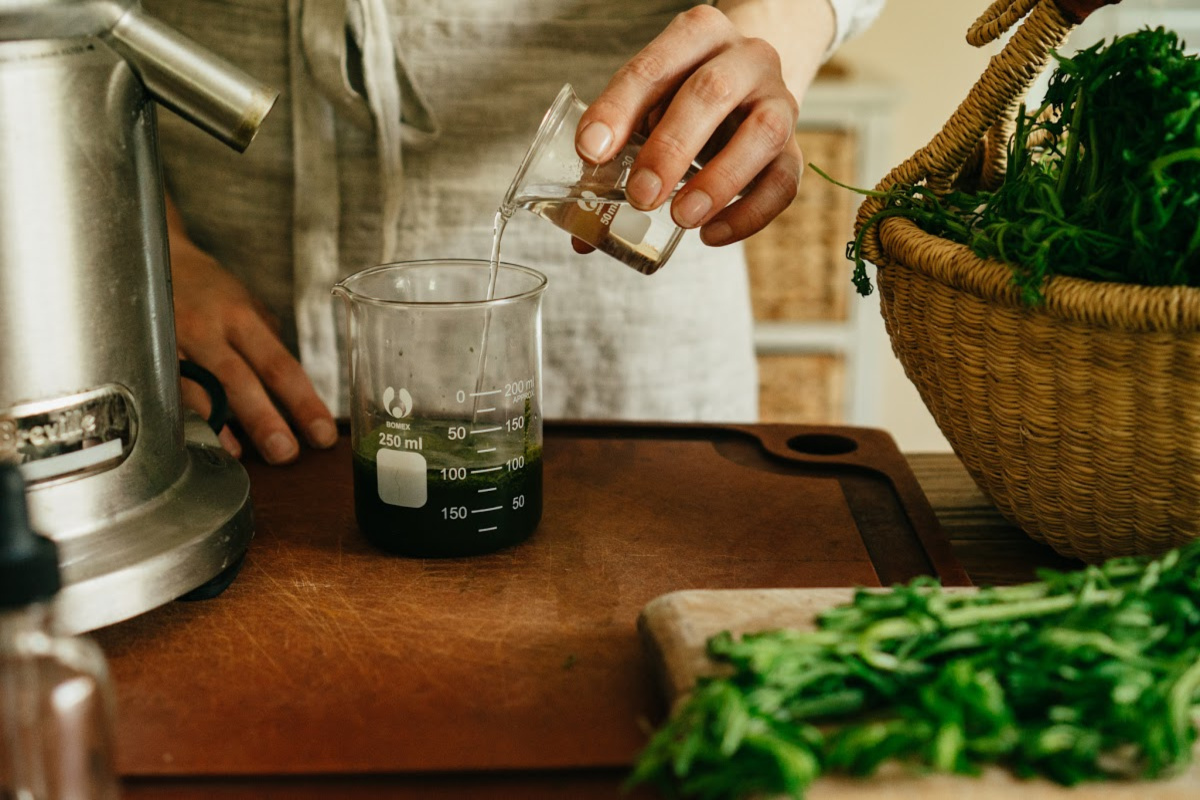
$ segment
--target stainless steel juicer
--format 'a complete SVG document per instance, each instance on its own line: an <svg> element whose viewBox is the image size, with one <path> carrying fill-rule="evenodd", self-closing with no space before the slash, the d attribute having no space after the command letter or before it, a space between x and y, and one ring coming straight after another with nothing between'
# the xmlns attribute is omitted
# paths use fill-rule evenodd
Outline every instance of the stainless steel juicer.
<svg viewBox="0 0 1200 800"><path fill-rule="evenodd" d="M0 459L20 464L34 528L58 542L64 586L55 609L64 629L80 632L130 617L183 595L233 567L245 552L253 532L248 478L241 465L225 453L203 421L181 409L162 182L156 139L156 103L163 104L239 151L248 146L277 94L144 13L135 0L0 0Z"/></svg>

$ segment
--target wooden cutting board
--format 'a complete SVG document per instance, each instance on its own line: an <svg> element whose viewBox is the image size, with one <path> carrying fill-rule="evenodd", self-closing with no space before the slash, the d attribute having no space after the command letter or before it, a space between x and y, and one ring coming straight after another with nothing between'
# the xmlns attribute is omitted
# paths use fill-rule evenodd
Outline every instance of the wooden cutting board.
<svg viewBox="0 0 1200 800"><path fill-rule="evenodd" d="M669 706L677 709L700 676L717 675L717 668L704 652L709 637L727 629L734 635L777 628L813 629L818 612L852 598L852 588L814 588L810 589L690 590L674 592L654 599L643 609L638 622L639 632ZM1092 783L1069 789L1045 780L1019 780L1004 770L992 769L977 777L940 775L916 776L891 767L870 778L822 777L809 789L808 800L1033 800L1195 800L1200 797L1200 765L1194 764L1187 773L1167 781Z"/></svg>
<svg viewBox="0 0 1200 800"><path fill-rule="evenodd" d="M885 584L925 573L959 584L966 579L904 459L886 433L866 429L769 426L547 425L544 450L545 514L534 536L521 545L483 557L433 560L392 557L371 547L357 530L352 500L350 447L346 437L332 450L306 453L298 463L280 469L249 461L256 533L240 575L224 593L211 600L172 604L95 633L110 661L117 693L119 766L125 775L192 776L400 773L435 771L628 767L645 742L644 721L662 712L636 629L637 613L654 597L679 589Z"/></svg>

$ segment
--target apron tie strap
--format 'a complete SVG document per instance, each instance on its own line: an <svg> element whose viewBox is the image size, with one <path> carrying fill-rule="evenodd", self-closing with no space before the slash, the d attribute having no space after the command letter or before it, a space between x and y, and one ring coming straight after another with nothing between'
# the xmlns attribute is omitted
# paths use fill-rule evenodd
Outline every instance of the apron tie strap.
<svg viewBox="0 0 1200 800"><path fill-rule="evenodd" d="M296 319L300 357L320 397L333 409L339 406L340 369L335 350L337 342L335 302L329 292L340 276L338 240L341 208L338 175L335 115L340 113L359 128L374 131L380 174L381 239L380 262L394 261L399 246L396 239L401 208L403 184L402 146L427 146L438 134L437 121L399 54L384 0L288 0L289 28L289 73L292 96L294 162L295 166L293 248ZM351 82L351 65L361 66L362 91Z"/></svg>

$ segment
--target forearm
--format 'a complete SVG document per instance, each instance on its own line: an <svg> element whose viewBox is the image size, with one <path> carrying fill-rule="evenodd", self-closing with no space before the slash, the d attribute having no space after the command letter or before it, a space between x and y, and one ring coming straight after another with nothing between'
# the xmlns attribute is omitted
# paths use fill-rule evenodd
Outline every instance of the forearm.
<svg viewBox="0 0 1200 800"><path fill-rule="evenodd" d="M772 45L780 55L782 72L786 85L798 101L802 101L833 39L835 31L835 18L829 0L718 0L716 7L725 13L742 35L762 39Z"/></svg>

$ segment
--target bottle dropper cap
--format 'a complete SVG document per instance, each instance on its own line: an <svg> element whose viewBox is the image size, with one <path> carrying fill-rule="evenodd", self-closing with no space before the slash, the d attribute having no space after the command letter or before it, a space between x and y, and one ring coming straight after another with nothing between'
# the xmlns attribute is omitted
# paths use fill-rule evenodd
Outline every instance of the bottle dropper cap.
<svg viewBox="0 0 1200 800"><path fill-rule="evenodd" d="M38 534L30 527L23 480L18 468L12 464L0 463L0 607L17 607L52 598L61 587L57 548L53 540Z"/></svg>

